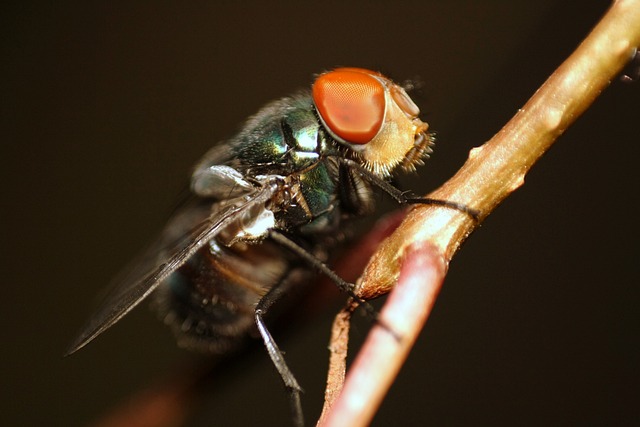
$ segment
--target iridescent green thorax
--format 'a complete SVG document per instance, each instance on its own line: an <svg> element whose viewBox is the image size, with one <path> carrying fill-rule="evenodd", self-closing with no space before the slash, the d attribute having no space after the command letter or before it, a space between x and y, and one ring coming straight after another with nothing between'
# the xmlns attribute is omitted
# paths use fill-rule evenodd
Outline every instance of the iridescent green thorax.
<svg viewBox="0 0 640 427"><path fill-rule="evenodd" d="M249 175L272 174L284 175L301 171L321 161L321 157L338 154L339 147L327 135L319 122L310 95L302 94L297 96L276 101L268 105L258 114L248 120L242 132L229 142L233 155L228 164Z"/></svg>

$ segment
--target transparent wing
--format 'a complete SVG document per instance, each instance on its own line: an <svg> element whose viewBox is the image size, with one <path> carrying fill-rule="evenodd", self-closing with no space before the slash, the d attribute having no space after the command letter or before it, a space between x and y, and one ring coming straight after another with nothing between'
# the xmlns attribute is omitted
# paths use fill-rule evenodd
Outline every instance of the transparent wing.
<svg viewBox="0 0 640 427"><path fill-rule="evenodd" d="M156 289L158 285L219 233L226 226L236 220L245 212L249 212L254 207L264 203L272 197L277 188L277 177L270 177L264 180L263 186L247 195L232 200L222 208L212 213L210 204L192 204L178 211L166 226L160 238L155 242L125 270L114 278L109 287L111 291L107 294L99 309L85 326L70 347L67 354L71 354L83 347L123 317Z"/></svg>

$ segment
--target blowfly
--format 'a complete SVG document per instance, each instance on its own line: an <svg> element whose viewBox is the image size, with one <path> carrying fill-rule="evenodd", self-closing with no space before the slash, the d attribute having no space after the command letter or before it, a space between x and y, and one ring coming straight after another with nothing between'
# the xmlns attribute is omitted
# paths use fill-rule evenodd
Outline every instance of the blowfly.
<svg viewBox="0 0 640 427"><path fill-rule="evenodd" d="M211 149L195 167L190 183L193 198L172 217L156 242L128 269L114 279L112 291L72 345L68 353L77 351L113 325L147 297L153 297L161 316L173 330L180 345L192 349L219 354L231 351L257 331L291 395L295 424L303 424L299 396L301 390L265 324L264 317L273 304L308 281L314 269L325 272L349 292L350 288L326 267L327 250L337 243L344 221L371 213L374 207L374 189L379 188L402 203L411 201L389 182L396 171L413 171L431 151L432 140L427 125L418 118L419 110L402 87L377 72L359 68L339 68L318 75L310 90L270 103L249 119L235 137Z"/></svg>

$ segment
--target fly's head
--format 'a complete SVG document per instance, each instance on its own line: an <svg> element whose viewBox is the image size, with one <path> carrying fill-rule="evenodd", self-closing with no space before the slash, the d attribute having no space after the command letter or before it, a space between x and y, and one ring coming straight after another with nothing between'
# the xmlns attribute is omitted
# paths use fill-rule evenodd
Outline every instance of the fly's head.
<svg viewBox="0 0 640 427"><path fill-rule="evenodd" d="M323 126L334 139L350 149L366 168L378 175L386 177L397 167L411 171L423 163L423 159L431 152L432 139L427 130L429 126L418 118L419 110L403 88L379 73L361 68L339 68L320 75L313 84L312 92L313 101Z"/></svg>

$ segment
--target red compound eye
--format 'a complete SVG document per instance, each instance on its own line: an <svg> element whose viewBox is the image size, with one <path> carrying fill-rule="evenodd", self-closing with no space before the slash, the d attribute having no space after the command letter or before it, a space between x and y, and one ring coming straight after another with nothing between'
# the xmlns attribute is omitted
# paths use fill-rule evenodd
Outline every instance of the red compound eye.
<svg viewBox="0 0 640 427"><path fill-rule="evenodd" d="M366 144L376 136L383 124L385 113L385 86L376 78L379 74L368 70L357 68L340 68L319 76L313 85L312 90L313 100L317 109L325 124L334 135L348 142L356 144Z"/></svg>

